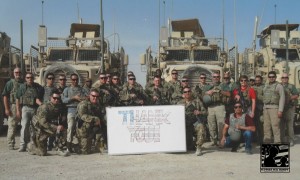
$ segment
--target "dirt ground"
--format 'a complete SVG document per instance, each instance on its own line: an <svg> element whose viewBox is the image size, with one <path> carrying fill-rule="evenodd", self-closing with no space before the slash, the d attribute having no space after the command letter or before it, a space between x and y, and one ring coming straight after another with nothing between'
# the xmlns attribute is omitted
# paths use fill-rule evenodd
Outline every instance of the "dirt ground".
<svg viewBox="0 0 300 180"><path fill-rule="evenodd" d="M246 155L241 148L237 153L230 152L230 149L221 149L209 147L207 143L205 145L204 155L199 157L195 156L194 152L180 153L163 153L136 155L127 155L111 156L106 153L102 154L80 155L72 155L68 157L62 157L55 155L55 151L50 151L48 156L43 157L30 155L26 152L19 152L16 150L8 150L6 142L6 136L2 134L0 138L0 180L11 179L115 179L173 179L193 179L191 178L203 179L272 179L270 178L281 179L285 178L292 179L298 179L300 175L300 135L296 135L298 139L295 146L290 148L290 156L291 160L290 167L290 173L260 173L260 159L259 148L253 148L253 155ZM18 135L16 144L18 148L19 139Z"/></svg>

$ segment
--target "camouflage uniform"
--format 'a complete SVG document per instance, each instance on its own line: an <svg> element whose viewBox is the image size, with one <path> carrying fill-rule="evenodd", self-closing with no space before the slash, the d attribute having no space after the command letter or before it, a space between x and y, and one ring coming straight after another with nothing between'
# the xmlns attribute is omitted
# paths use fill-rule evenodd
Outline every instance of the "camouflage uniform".
<svg viewBox="0 0 300 180"><path fill-rule="evenodd" d="M121 91L122 91L122 85L119 85L111 84L111 91L113 98L114 96L114 101L113 106L119 106L121 105L120 98L119 96Z"/></svg>
<svg viewBox="0 0 300 180"><path fill-rule="evenodd" d="M263 91L264 85L259 85L261 86L254 85L253 88L255 90L256 96L256 107L255 112L254 121L256 128L256 139L259 144L263 143L263 134L264 136L263 127L263 105L264 107L263 100Z"/></svg>
<svg viewBox="0 0 300 180"><path fill-rule="evenodd" d="M100 97L99 99L101 100L101 104L104 104L106 106L112 106L115 100L112 93L111 94L111 89L109 84L103 83L104 84L100 83L99 83L94 86L94 88L96 88L99 92Z"/></svg>
<svg viewBox="0 0 300 180"><path fill-rule="evenodd" d="M235 112L232 110L234 109L233 106L234 106L233 103L233 99L229 97L229 98L226 99L224 103L225 103L225 107L226 115L228 118L230 114ZM223 86L229 91L230 91L231 97L232 97L234 89L238 88L238 85L234 82L230 82L230 81L227 83L223 82L222 85Z"/></svg>
<svg viewBox="0 0 300 180"><path fill-rule="evenodd" d="M143 87L136 83L132 86L129 85L128 82L124 84L123 87L122 91L120 93L120 99L122 104L126 106L134 106L143 105L147 104L147 96L142 88ZM134 97L130 97L130 94L134 94L136 96ZM141 99L142 100L144 101L144 104L140 104Z"/></svg>
<svg viewBox="0 0 300 180"><path fill-rule="evenodd" d="M201 149L201 147L204 143L206 134L205 129L204 123L207 112L202 102L198 99L194 99L188 102L187 103L185 99L183 99L178 102L178 104L181 104L185 106L185 111L186 131L186 137L187 149L190 150L194 150L195 146L193 142L193 137L195 133L196 140L196 143L197 149ZM200 110L201 114L196 116L194 113L195 110Z"/></svg>
<svg viewBox="0 0 300 180"><path fill-rule="evenodd" d="M162 85L161 86L157 88L154 86L148 87L145 91L145 92L148 96L150 106L151 105L165 105L169 104L165 95L166 94L165 90ZM154 101L153 98L153 96L157 96L158 98L158 100Z"/></svg>
<svg viewBox="0 0 300 180"><path fill-rule="evenodd" d="M217 137L222 138L222 130L224 125L224 121L226 113L224 103L227 99L228 98L221 94L221 91L229 91L229 88L223 84L219 82L205 87L205 92L212 89L216 91L211 96L212 102L208 107L208 118L207 116L208 121L210 136L211 140L215 146L216 144L217 146L218 139L219 138Z"/></svg>
<svg viewBox="0 0 300 180"><path fill-rule="evenodd" d="M33 116L32 122L33 126L33 130L34 132L32 137L31 142L28 148L29 153L44 156L47 154L47 141L48 137L57 135L56 136L58 141L58 149L62 150L62 148L65 144L65 140L62 136L63 132L59 132L57 131L57 127L58 125L62 125L61 117L66 116L66 112L65 112L60 103L56 105L51 102L46 102L48 103L44 104L38 108L36 115Z"/></svg>
<svg viewBox="0 0 300 180"><path fill-rule="evenodd" d="M172 95L178 87L178 89L179 89L181 85L180 86L180 82L179 80L175 81L170 80L172 81L166 82L163 86L166 91L167 89L166 93L166 97L169 103L171 103L173 101L172 96Z"/></svg>
<svg viewBox="0 0 300 180"><path fill-rule="evenodd" d="M23 80L11 79L11 80L7 82L2 93L2 96L6 96L9 100L10 109L12 113L12 115L8 117L8 122L7 141L8 145L10 149L14 149L15 141L16 128L17 128L18 121L16 117L16 94L18 89L23 82Z"/></svg>
<svg viewBox="0 0 300 180"><path fill-rule="evenodd" d="M53 86L44 86L44 94L42 100L43 98L43 103L49 102L50 100L50 96L52 91L57 90L57 88Z"/></svg>
<svg viewBox="0 0 300 180"><path fill-rule="evenodd" d="M77 111L77 116L78 120L77 129L76 133L79 140L80 149L82 154L87 154L91 153L92 138L93 139L96 134L96 137L95 148L99 147L103 148L104 144L106 141L106 122L103 117L105 115L102 113L104 107L99 104L93 104L88 100L84 100L78 104ZM100 126L96 126L94 125L95 121L97 121L100 120Z"/></svg>
<svg viewBox="0 0 300 180"><path fill-rule="evenodd" d="M293 130L294 125L294 121L295 107L298 103L298 100L295 100L291 101L290 98L293 95L299 95L299 93L295 86L296 85L289 84L282 84L284 88L285 92L285 104L284 108L282 121L283 123L282 128L283 126L282 133L282 138L284 138L285 142L291 142L293 143L295 139L294 132L294 128ZM285 137L286 135L285 131L287 128L287 137Z"/></svg>
<svg viewBox="0 0 300 180"><path fill-rule="evenodd" d="M83 89L87 92L89 93L91 89L90 87L89 87L85 84L84 83Z"/></svg>
<svg viewBox="0 0 300 180"><path fill-rule="evenodd" d="M23 83L20 87L17 92L16 97L22 107L22 118L21 123L22 129L21 127L20 146L20 150L25 150L27 144L30 140L30 125L37 108L36 99L40 99L38 98L41 97L41 92L43 92L43 87L36 83L33 83L30 87L27 83Z"/></svg>

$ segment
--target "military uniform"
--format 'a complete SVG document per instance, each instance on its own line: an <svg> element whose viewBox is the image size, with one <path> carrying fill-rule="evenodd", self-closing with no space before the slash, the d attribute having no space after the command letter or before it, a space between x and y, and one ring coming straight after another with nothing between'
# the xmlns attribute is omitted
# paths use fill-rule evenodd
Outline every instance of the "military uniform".
<svg viewBox="0 0 300 180"><path fill-rule="evenodd" d="M122 91L120 93L120 100L123 105L128 106L134 106L143 105L147 104L147 97L142 87L142 86L139 85L135 83L133 86L130 86L127 81L127 83L124 84L123 87ZM129 96L132 94L134 94L134 97ZM140 105L141 101L145 102L142 105L141 103Z"/></svg>
<svg viewBox="0 0 300 180"><path fill-rule="evenodd" d="M43 95L44 93L42 100L43 98L43 103L49 102L50 100L50 96L52 91L57 90L57 88L53 86L44 86L44 91Z"/></svg>
<svg viewBox="0 0 300 180"><path fill-rule="evenodd" d="M80 149L82 154L87 154L91 153L91 150L92 140L96 134L95 148L103 148L104 144L106 141L106 122L103 117L104 117L103 110L101 109L105 108L99 104L93 104L88 100L84 100L78 104L77 111L77 116L78 120L77 129L76 133L79 140ZM94 123L99 120L100 120L100 126L98 126L94 125Z"/></svg>
<svg viewBox="0 0 300 180"><path fill-rule="evenodd" d="M157 89L155 86L148 87L145 91L145 92L148 96L150 106L151 105L167 105L168 103L166 96L166 94L165 90L161 84ZM157 100L153 100L154 95L155 96L159 98Z"/></svg>
<svg viewBox="0 0 300 180"><path fill-rule="evenodd" d="M10 149L14 149L15 143L16 128L17 128L18 121L16 117L16 94L18 89L23 82L23 80L11 79L11 80L7 82L2 93L2 96L6 96L9 100L10 109L12 113L12 115L8 117L8 123L7 138L7 142Z"/></svg>
<svg viewBox="0 0 300 180"><path fill-rule="evenodd" d="M229 116L232 112L233 114L233 101L231 97L228 97L225 101L225 107L226 115ZM232 96L234 89L238 88L238 85L234 82L230 82L226 83L224 82L222 83L226 90L227 88L229 92L230 91L231 96Z"/></svg>
<svg viewBox="0 0 300 180"><path fill-rule="evenodd" d="M282 121L283 123L282 128L283 126L282 133L282 138L284 138L285 142L289 142L293 143L295 139L293 125L294 127L294 121L295 107L298 103L298 100L295 100L291 101L290 99L292 95L299 95L299 93L295 86L296 85L289 84L289 83L287 84L282 84L284 88L285 92L285 103ZM285 129L287 129L287 138L286 136Z"/></svg>
<svg viewBox="0 0 300 180"><path fill-rule="evenodd" d="M17 92L16 97L22 107L22 118L21 123L22 129L21 127L20 146L20 150L22 151L26 149L27 144L30 140L30 126L32 118L34 115L38 106L36 103L36 99L39 99L41 96L41 92L43 91L43 87L36 83L33 83L31 86L26 83L25 83L20 86L20 87Z"/></svg>
<svg viewBox="0 0 300 180"><path fill-rule="evenodd" d="M254 121L256 128L256 139L259 144L263 143L263 138L264 134L263 129L263 95L263 90L264 86L262 85L258 86L257 85L253 86L253 88L255 90L256 96L256 108L255 112Z"/></svg>
<svg viewBox="0 0 300 180"><path fill-rule="evenodd" d="M103 104L107 106L112 106L114 104L115 100L111 91L110 85L105 83L100 83L98 84L97 84L93 87L96 88L99 92L100 97L99 99L101 100L101 104Z"/></svg>
<svg viewBox="0 0 300 180"><path fill-rule="evenodd" d="M166 91L167 89L166 93L166 97L169 103L171 103L173 101L172 96L172 95L178 87L178 89L179 89L181 85L180 86L180 82L179 80L175 81L170 80L172 81L166 82L163 86Z"/></svg>
<svg viewBox="0 0 300 180"><path fill-rule="evenodd" d="M120 106L121 104L120 99L120 95L119 97L121 90L122 92L122 85L119 85L111 84L111 91L113 98L114 96L114 101L113 106Z"/></svg>
<svg viewBox="0 0 300 180"><path fill-rule="evenodd" d="M208 118L208 123L211 140L215 146L216 144L217 146L218 138L222 138L222 131L224 124L224 119L226 114L225 107L224 105L228 98L228 97L225 96L221 94L221 91L229 91L229 88L220 82L218 83L212 84L205 87L204 90L205 92L209 90L213 90L215 91L211 96L211 102L208 106L208 115L207 120Z"/></svg>
<svg viewBox="0 0 300 180"><path fill-rule="evenodd" d="M281 118L278 118L278 112L283 112L284 108L285 99L285 95L283 86L277 82L273 82L275 83L266 83L263 92L264 112L263 111L264 127L264 142L266 143L270 143L272 138L272 133L274 137L274 143L281 143L282 141L282 132L281 134L282 129Z"/></svg>
<svg viewBox="0 0 300 180"><path fill-rule="evenodd" d="M58 143L58 149L62 152L62 148L65 143L64 138L61 138L63 132L58 132L57 130L57 126L63 124L61 116L66 116L66 111L65 113L64 109L60 103L56 105L51 102L46 102L48 103L44 104L38 108L36 115L34 115L32 120L33 128L34 134L33 132L33 137L30 144L28 148L29 153L44 156L47 154L47 141L48 137L55 136L57 137Z"/></svg>
<svg viewBox="0 0 300 180"><path fill-rule="evenodd" d="M82 101L83 100L88 96L88 94L82 87L78 86L68 86L68 87L64 89L62 96L62 102L66 105L68 109L67 120L68 124L67 135L67 145L69 150L71 150L72 149L71 144L72 143L75 129L75 118L77 106L79 103L79 101L71 99L73 97L77 95L79 95Z"/></svg>
<svg viewBox="0 0 300 180"><path fill-rule="evenodd" d="M205 135L206 135L204 123L207 112L202 102L198 99L194 99L188 102L184 99L183 99L178 102L178 104L181 104L185 106L185 111L186 131L186 137L187 149L190 150L194 150L195 148L194 142L193 141L193 137L195 133L196 141L196 146L198 151L198 148L201 152L201 147L203 144L205 140ZM199 110L201 114L196 116L194 113L195 110Z"/></svg>

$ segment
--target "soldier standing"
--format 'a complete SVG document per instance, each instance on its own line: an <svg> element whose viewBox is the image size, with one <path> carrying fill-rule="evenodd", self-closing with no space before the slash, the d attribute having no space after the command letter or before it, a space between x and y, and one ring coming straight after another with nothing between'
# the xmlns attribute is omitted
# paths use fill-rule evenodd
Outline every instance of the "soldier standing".
<svg viewBox="0 0 300 180"><path fill-rule="evenodd" d="M183 88L188 87L189 85L189 81L187 76L183 76L185 77L182 77L181 81L181 85L177 87L176 88L173 94L172 95L172 100L171 104L176 104L181 100L183 99Z"/></svg>
<svg viewBox="0 0 300 180"><path fill-rule="evenodd" d="M125 83L121 92L120 93L120 97L121 103L125 105L126 106L134 106L145 105L147 101L146 96L142 87L137 82L136 84L136 79L134 75L129 75L128 78L128 82Z"/></svg>
<svg viewBox="0 0 300 180"><path fill-rule="evenodd" d="M40 106L39 107L37 111L36 115L34 115L32 120L33 128L34 134L33 132L33 137L27 147L29 153L33 155L36 155L43 156L47 155L47 140L49 137L61 134L64 129L63 123L61 120L63 116L66 116L66 112L63 111L63 108L61 108L61 98L59 90L55 90L50 93L50 98L48 102ZM70 154L69 153L63 151L61 146L59 146L58 149L57 154L62 156L66 156Z"/></svg>
<svg viewBox="0 0 300 180"><path fill-rule="evenodd" d="M166 93L167 100L168 100L170 104L172 101L172 95L175 91L175 89L179 89L180 85L180 81L178 79L178 73L176 69L173 69L171 72L172 79L168 82L167 81L164 85L164 89L167 90Z"/></svg>
<svg viewBox="0 0 300 180"><path fill-rule="evenodd" d="M61 95L66 87L66 84L67 80L65 75L61 74L60 76L59 74L59 86L58 84L57 88L59 91Z"/></svg>
<svg viewBox="0 0 300 180"><path fill-rule="evenodd" d="M62 96L62 101L65 105L66 104L68 110L67 119L68 126L67 133L67 146L68 150L72 153L73 152L72 148L72 144L75 128L75 118L77 106L79 103L80 102L84 100L88 94L82 87L78 85L78 81L79 79L77 74L71 74L71 76L70 77L72 82L71 85L64 89Z"/></svg>
<svg viewBox="0 0 300 180"><path fill-rule="evenodd" d="M224 73L223 77L223 81L222 83L224 84L225 88L229 90L232 97L232 95L234 90L237 86L238 85L234 82L232 82L230 81L231 77L230 79L230 74L231 73L228 72ZM232 112L233 114L233 103L232 98L227 98L227 100L225 102L226 117L228 117Z"/></svg>
<svg viewBox="0 0 300 180"><path fill-rule="evenodd" d="M209 86L207 86L205 90L205 94L211 96L211 101L212 101L208 106L208 122L211 140L213 146L216 146L218 142L218 138L220 139L222 135L222 131L224 124L224 120L226 112L225 109L224 103L224 99L230 98L230 94L229 89L227 89L220 81L220 74L218 73L213 73L213 84Z"/></svg>
<svg viewBox="0 0 300 180"><path fill-rule="evenodd" d="M145 91L145 92L148 96L149 100L149 104L154 105L164 105L168 104L167 99L165 95L166 94L164 89L162 85L161 84L161 80L160 76L155 76L153 80L153 86L148 87Z"/></svg>
<svg viewBox="0 0 300 180"><path fill-rule="evenodd" d="M8 123L7 140L8 146L10 150L14 150L15 143L16 127L17 129L18 120L16 116L16 94L20 86L23 82L21 78L21 72L20 68L15 68L14 71L14 79L9 80L6 84L2 93L4 106L5 108L5 113L8 117Z"/></svg>
<svg viewBox="0 0 300 180"><path fill-rule="evenodd" d="M46 85L44 86L44 90L43 103L45 103L49 101L50 101L50 95L52 91L56 90L56 87L54 85L55 77L53 73L48 73L46 79Z"/></svg>
<svg viewBox="0 0 300 180"><path fill-rule="evenodd" d="M285 92L285 104L284 108L283 117L282 121L283 121L282 137L285 138L285 129L286 127L287 129L288 134L287 135L287 139L285 139L285 142L289 142L292 147L294 144L295 137L294 134L294 130L293 125L294 127L294 121L295 107L298 103L299 92L298 91L295 86L296 85L289 84L289 77L287 73L283 73L281 79L282 82L281 83L284 88Z"/></svg>
<svg viewBox="0 0 300 180"><path fill-rule="evenodd" d="M86 92L90 92L90 90L92 87L92 79L91 78L87 78L84 85L83 86L83 90L84 88Z"/></svg>
<svg viewBox="0 0 300 180"><path fill-rule="evenodd" d="M205 133L205 128L204 123L207 112L201 100L197 98L198 99L194 99L191 93L191 88L187 86L183 88L183 99L177 103L185 106L186 131L186 135L187 149L190 150L194 150L195 146L193 142L193 134L195 134L196 140L196 153L194 153L198 156L202 155L202 145L204 144L206 132Z"/></svg>
<svg viewBox="0 0 300 180"><path fill-rule="evenodd" d="M276 81L276 72L271 70L268 74L269 82L265 84L263 91L264 113L263 111L264 127L264 142L267 143L271 143L272 135L273 133L274 139L274 143L281 143L282 141L282 137L281 133L282 129L281 127L282 125L281 120L283 113L285 101L285 94L284 89L282 85Z"/></svg>
<svg viewBox="0 0 300 180"><path fill-rule="evenodd" d="M32 118L35 113L38 106L42 105L41 93L44 89L38 84L33 82L34 77L32 73L26 73L26 83L22 84L18 90L16 96L16 106L17 112L16 110L16 115L19 119L20 118L22 114L21 124L22 126L21 130L20 143L20 147L19 152L24 152L26 149L27 144L30 140L30 126L32 119Z"/></svg>
<svg viewBox="0 0 300 180"><path fill-rule="evenodd" d="M118 74L113 74L112 77L111 92L115 100L114 105L115 106L119 106L121 105L120 100L120 96L119 98L120 93L122 90L122 86L120 82L120 78L119 78Z"/></svg>
<svg viewBox="0 0 300 180"><path fill-rule="evenodd" d="M113 101L112 96L110 90L110 86L111 85L107 84L107 79L108 79L105 73L100 73L99 78L99 83L98 83L92 88L95 88L99 91L100 95L101 104L103 104L107 106L111 106Z"/></svg>
<svg viewBox="0 0 300 180"><path fill-rule="evenodd" d="M77 134L82 155L83 154L90 154L91 152L92 139L93 139L96 134L95 148L99 148L101 152L103 152L104 144L105 140L106 124L103 117L105 115L100 113L102 112L101 108L105 108L100 106L99 101L99 93L96 89L92 89L89 95L89 96L88 100L85 100L79 103L77 109L78 124L77 127Z"/></svg>
<svg viewBox="0 0 300 180"><path fill-rule="evenodd" d="M262 80L263 80L262 76L258 75L256 75L255 80L255 84L253 87L254 91L255 89L256 97L256 107L255 111L254 120L256 128L256 140L258 144L262 144L263 142L263 134L264 136L263 129L263 92L264 85L262 84Z"/></svg>

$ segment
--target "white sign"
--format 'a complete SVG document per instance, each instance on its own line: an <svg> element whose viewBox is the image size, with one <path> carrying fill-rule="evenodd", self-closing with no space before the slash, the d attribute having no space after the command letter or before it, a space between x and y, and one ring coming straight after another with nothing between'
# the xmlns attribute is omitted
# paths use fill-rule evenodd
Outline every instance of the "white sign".
<svg viewBox="0 0 300 180"><path fill-rule="evenodd" d="M180 105L170 105L166 106L139 106L117 107L110 107L106 108L107 116L108 151L108 154L112 155L123 154L137 154L159 152L186 152L185 116L184 106Z"/></svg>

